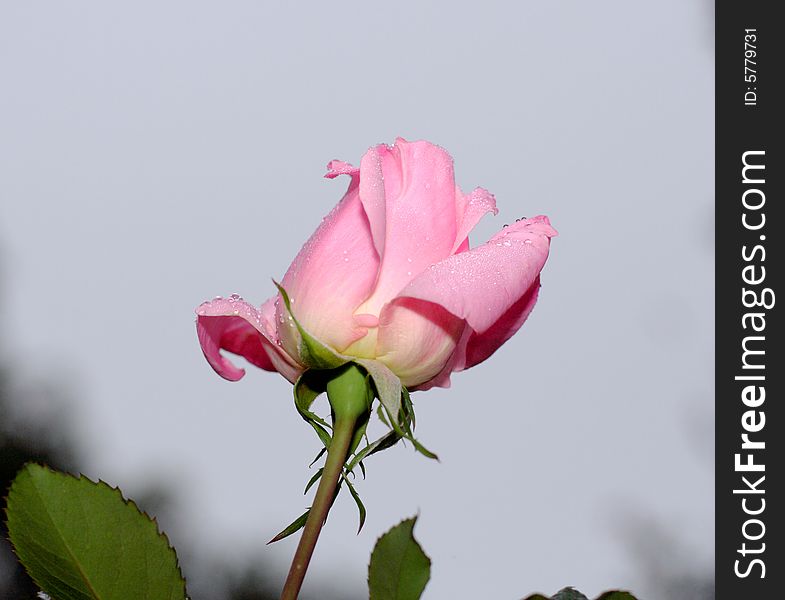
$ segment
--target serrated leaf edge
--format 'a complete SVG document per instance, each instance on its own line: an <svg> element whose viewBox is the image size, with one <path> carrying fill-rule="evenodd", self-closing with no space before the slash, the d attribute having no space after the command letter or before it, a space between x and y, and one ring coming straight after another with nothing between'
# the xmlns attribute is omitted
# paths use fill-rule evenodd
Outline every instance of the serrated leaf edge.
<svg viewBox="0 0 785 600"><path fill-rule="evenodd" d="M44 470L58 477L69 478L78 481L85 480L89 483L99 488L103 487L120 497L124 504L134 509L155 525L157 535L165 541L167 547L174 555L176 569L184 589L184 598L188 598L186 590L187 583L182 571L176 550L170 541L166 533L162 531L156 517L150 515L139 507L133 499L125 497L119 486L113 486L100 478L96 481L82 473L77 476L70 473L56 470L42 463L32 461L24 464L15 475L4 499L5 503L3 510L4 516L4 521L8 533L7 538L16 555L16 548L12 539L9 525L8 500L11 495L20 474L24 471L29 471L31 467L36 467ZM45 591L44 587L41 583L29 570L27 566L17 557L17 559L30 577L39 588ZM90 584L86 581L91 591L96 596Z"/></svg>

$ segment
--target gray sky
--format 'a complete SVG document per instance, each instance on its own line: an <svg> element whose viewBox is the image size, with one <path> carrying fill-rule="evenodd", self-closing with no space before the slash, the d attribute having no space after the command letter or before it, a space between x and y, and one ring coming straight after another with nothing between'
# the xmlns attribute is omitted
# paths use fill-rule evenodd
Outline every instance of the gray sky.
<svg viewBox="0 0 785 600"><path fill-rule="evenodd" d="M89 454L89 473L133 491L149 481L170 480L186 503L183 518L193 517L194 544L233 557L252 550L286 568L296 540L261 546L308 504L301 494L319 441L293 409L290 385L281 377L249 368L247 378L232 385L215 375L200 354L191 311L202 299L234 292L261 304L314 227L344 193L347 182L323 180L325 164L335 157L357 164L366 147L401 136L438 142L455 158L457 182L466 190L481 185L496 194L500 215L486 218L471 237L475 245L520 215L548 214L561 236L553 240L540 300L526 326L489 361L453 378L453 389L416 393L419 437L443 459L438 465L400 447L367 461L368 479L358 485L370 513L363 533L355 538L357 514L349 496L339 498L319 545L305 588L314 590L338 568L348 590L364 589L368 556L377 536L404 517L420 513L416 533L435 565L425 598L512 598L573 584L591 596L612 585L650 590L623 535L624 522L636 514L674 531L697 566L713 561L713 66L711 13L707 1L678 1L576 1L506 3L380 3L146 2L0 2L0 243L4 273L5 338L14 342L14 363L21 372L62 380L78 397L75 426Z"/></svg>

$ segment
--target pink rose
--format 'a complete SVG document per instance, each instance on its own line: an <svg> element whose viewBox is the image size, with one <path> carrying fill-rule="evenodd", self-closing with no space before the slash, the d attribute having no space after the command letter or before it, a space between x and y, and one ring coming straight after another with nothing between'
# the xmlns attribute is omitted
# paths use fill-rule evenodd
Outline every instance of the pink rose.
<svg viewBox="0 0 785 600"><path fill-rule="evenodd" d="M537 300L540 272L548 256L550 237L557 235L545 215L517 221L505 227L485 244L469 250L468 234L486 212L497 213L494 197L481 187L466 195L455 185L452 159L444 149L423 141L410 143L398 138L394 146L379 145L366 152L358 168L336 160L328 164L328 179L347 174L351 180L347 192L299 252L280 284L290 298L290 314L280 293L257 308L235 296L206 302L197 309L197 331L204 354L215 371L228 380L237 380L245 374L220 353L222 349L241 356L261 369L279 372L293 383L307 368L332 366L353 360L366 367L379 384L380 373L393 374L410 390L449 386L451 373L471 367L486 359L521 327ZM322 360L308 346L309 339L321 348Z"/></svg>

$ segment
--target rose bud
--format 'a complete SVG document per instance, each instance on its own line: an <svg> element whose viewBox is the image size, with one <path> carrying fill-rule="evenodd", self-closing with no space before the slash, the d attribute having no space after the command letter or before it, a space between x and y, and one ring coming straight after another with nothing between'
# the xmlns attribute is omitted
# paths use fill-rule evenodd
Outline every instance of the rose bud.
<svg viewBox="0 0 785 600"><path fill-rule="evenodd" d="M293 383L306 369L331 367L349 361L391 372L410 390L449 386L451 373L469 368L488 358L522 326L537 300L540 272L548 256L550 239L557 234L545 216L523 219L506 226L486 243L470 249L468 235L485 213L498 213L493 195L480 187L466 195L455 185L452 159L444 149L424 141L410 142L398 138L394 146L378 145L364 155L358 168L337 160L328 164L328 179L347 174L351 181L345 195L302 248L280 283L290 302L278 293L258 308L235 296L208 301L197 308L197 329L203 352L212 367L227 380L238 380L245 373L221 354L221 349L241 356L259 368L279 372ZM303 339L315 341L334 362L319 360Z"/></svg>

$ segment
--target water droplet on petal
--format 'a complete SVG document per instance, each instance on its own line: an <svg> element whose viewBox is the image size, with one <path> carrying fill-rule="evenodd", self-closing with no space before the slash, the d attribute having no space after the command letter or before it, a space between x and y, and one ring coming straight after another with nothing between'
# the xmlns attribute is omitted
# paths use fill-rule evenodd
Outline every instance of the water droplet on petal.
<svg viewBox="0 0 785 600"><path fill-rule="evenodd" d="M532 244L532 240L530 239L526 239L525 241L524 239L524 244L528 244L528 245Z"/></svg>

